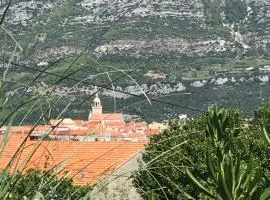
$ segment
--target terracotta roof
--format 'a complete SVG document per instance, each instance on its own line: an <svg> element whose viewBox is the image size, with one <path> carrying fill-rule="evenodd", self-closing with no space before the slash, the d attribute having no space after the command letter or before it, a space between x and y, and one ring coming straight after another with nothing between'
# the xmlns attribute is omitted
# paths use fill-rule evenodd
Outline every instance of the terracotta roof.
<svg viewBox="0 0 270 200"><path fill-rule="evenodd" d="M104 126L107 127L124 127L125 126L125 122L104 122Z"/></svg>
<svg viewBox="0 0 270 200"><path fill-rule="evenodd" d="M99 122L88 122L86 126L88 129L88 133L96 133L96 134L101 132L102 126L103 125Z"/></svg>
<svg viewBox="0 0 270 200"><path fill-rule="evenodd" d="M5 127L7 126L1 127L0 131L3 133L6 131L4 130L8 130L9 134L26 134L30 133L30 132L33 127L34 126L27 125L25 126L17 126ZM34 128L33 132L45 132L50 130L50 126L46 125L39 125Z"/></svg>
<svg viewBox="0 0 270 200"><path fill-rule="evenodd" d="M136 122L135 124L135 121L129 121L131 122L127 122L126 125L129 126L135 126Z"/></svg>
<svg viewBox="0 0 270 200"><path fill-rule="evenodd" d="M120 132L125 133L135 132L134 131L136 130L134 128L129 126L124 126L126 127L120 128Z"/></svg>
<svg viewBox="0 0 270 200"><path fill-rule="evenodd" d="M146 136L149 132L149 129L147 128L148 129L144 129L143 132Z"/></svg>
<svg viewBox="0 0 270 200"><path fill-rule="evenodd" d="M88 129L78 129L76 130L71 130L70 135L72 135L83 136L88 134Z"/></svg>
<svg viewBox="0 0 270 200"><path fill-rule="evenodd" d="M92 122L87 122L86 126L90 128L90 127L93 128L91 127L96 127L101 126L101 122L99 121L90 121Z"/></svg>
<svg viewBox="0 0 270 200"><path fill-rule="evenodd" d="M76 124L85 126L87 122L88 121L80 120L73 120Z"/></svg>
<svg viewBox="0 0 270 200"><path fill-rule="evenodd" d="M13 126L9 128L9 132L12 133L26 133L30 131L32 127L33 126Z"/></svg>
<svg viewBox="0 0 270 200"><path fill-rule="evenodd" d="M93 184L98 180L112 173L117 168L123 164L144 148L145 141L139 142L116 141L112 142L89 142L67 141L32 141L28 140L24 145L18 156L14 161L12 166L9 171L12 173L16 170L22 171L28 168L38 168L42 170L47 170L57 168L61 168L60 176L67 170L69 176L73 178L75 184L83 185L86 184ZM0 158L0 167L1 169L5 168L13 156L14 152L18 149L24 137L20 136L10 136L4 148L2 156ZM1 136L0 139L1 141L3 136Z"/></svg>
<svg viewBox="0 0 270 200"><path fill-rule="evenodd" d="M90 121L124 121L124 118L122 113L107 113L105 114L92 114L90 118Z"/></svg>
<svg viewBox="0 0 270 200"><path fill-rule="evenodd" d="M82 136L87 135L89 130L87 128L83 129L83 128L74 129L64 128L66 129L62 128L55 128L57 129L53 130L51 134L54 135L71 135Z"/></svg>
<svg viewBox="0 0 270 200"><path fill-rule="evenodd" d="M104 128L102 132L106 134L110 134L108 135L115 137L120 137L120 133L121 134L118 128L113 129L115 128Z"/></svg>

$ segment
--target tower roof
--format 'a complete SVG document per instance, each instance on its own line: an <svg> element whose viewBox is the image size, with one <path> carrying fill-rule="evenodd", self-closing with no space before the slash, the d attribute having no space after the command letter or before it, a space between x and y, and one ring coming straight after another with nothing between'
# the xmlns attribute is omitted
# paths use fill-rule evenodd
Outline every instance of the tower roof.
<svg viewBox="0 0 270 200"><path fill-rule="evenodd" d="M93 101L94 105L101 105L100 97L99 99L97 92L96 95Z"/></svg>

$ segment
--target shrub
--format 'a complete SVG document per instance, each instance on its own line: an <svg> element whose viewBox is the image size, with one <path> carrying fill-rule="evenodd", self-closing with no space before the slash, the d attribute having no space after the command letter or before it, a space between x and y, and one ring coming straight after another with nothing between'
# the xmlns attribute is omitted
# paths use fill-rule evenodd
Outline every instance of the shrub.
<svg viewBox="0 0 270 200"><path fill-rule="evenodd" d="M0 174L1 179L0 183L1 189L0 195L1 199L13 200L16 199L20 200L21 199L46 199L44 200L61 199L65 200L72 199L90 199L88 195L90 190L91 190L90 186L77 186L73 185L72 180L67 178L58 178L51 172L42 172L37 170L28 170L24 175L18 172L11 175L3 171Z"/></svg>
<svg viewBox="0 0 270 200"><path fill-rule="evenodd" d="M170 124L170 128L159 135L152 137L143 154L140 163L140 169L135 175L135 179L134 183L138 190L146 200L149 194L155 192L155 199L186 199L190 193L195 200L204 198L209 199L209 197L205 197L201 191L196 186L186 171L188 169L191 174L204 185L208 186L218 194L213 185L207 164L207 155L215 155L216 149L212 144L207 136L207 131L206 126L209 122L208 113L197 117L193 120L189 120L186 125L181 126L176 122ZM254 163L253 169L260 168L262 173L269 175L269 149L268 145L262 136L262 132L260 126L254 123L246 127L244 123L242 111L236 108L226 110L227 120L227 128L225 133L235 132L238 134L233 136L230 145L230 153L240 161L248 162L252 156Z"/></svg>

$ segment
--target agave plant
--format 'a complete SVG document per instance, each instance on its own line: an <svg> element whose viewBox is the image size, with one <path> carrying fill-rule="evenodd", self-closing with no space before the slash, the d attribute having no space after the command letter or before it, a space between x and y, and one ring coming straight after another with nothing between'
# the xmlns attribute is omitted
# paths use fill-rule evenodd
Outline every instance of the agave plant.
<svg viewBox="0 0 270 200"><path fill-rule="evenodd" d="M265 188L264 177L259 167L255 167L253 159L249 157L249 160L241 160L237 153L232 153L233 141L237 139L241 127L235 127L229 124L229 120L230 114L228 110L224 109L219 109L211 107L208 112L208 119L205 130L208 139L214 149L213 153L206 149L206 154L207 166L210 177L206 184L201 181L196 177L192 173L189 169L185 170L187 174L192 181L206 197L207 199L228 200L237 200L256 199L265 200L269 199L270 191L269 189L262 190ZM192 199L191 195L186 198ZM268 142L270 141L268 136Z"/></svg>

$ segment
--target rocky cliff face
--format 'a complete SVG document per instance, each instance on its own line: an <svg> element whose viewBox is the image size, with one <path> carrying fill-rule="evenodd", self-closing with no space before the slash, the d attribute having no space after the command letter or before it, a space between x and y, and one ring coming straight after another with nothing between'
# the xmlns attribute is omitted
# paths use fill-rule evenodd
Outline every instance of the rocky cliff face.
<svg viewBox="0 0 270 200"><path fill-rule="evenodd" d="M104 72L109 70L114 71L109 76L116 77L115 69L127 70L139 68L140 72L132 74L138 83L131 78L127 77L114 85L118 91L103 91L104 96L112 96L124 99L132 99L129 95L121 94L121 91L131 92L141 95L143 90L153 96L168 95L172 93L177 94L184 91L188 93L191 97L170 97L169 101L181 102L183 105L203 108L212 103L223 103L228 104L242 102L254 105L260 102L262 98L268 99L269 94L262 91L268 91L270 56L270 1L266 0L124 0L86 0L32 1L22 0L13 2L7 14L0 37L2 45L1 50L1 58L10 57L16 44L20 46L13 55L13 60L42 69L50 63L60 58L70 56L74 58L83 52L83 56L68 70L82 70L72 76L79 80L90 79L95 83L106 84L109 79ZM81 95L88 95L97 89L93 86L79 85L70 89L73 83L67 81L57 87L53 94L57 96L66 94L68 99ZM14 65L10 79L19 82L27 82L34 71L24 69ZM34 85L27 91L43 91L50 87L51 82L58 77L48 76L40 77L41 84ZM64 70L68 69L72 59L67 59L49 68L49 73L63 74ZM165 107L160 113L170 116L178 110ZM6 94L13 95L20 93L18 87L13 86ZM0 13L3 13L8 0L2 0ZM136 108L133 112L141 114L143 109ZM94 74L100 74L101 78L96 79ZM262 90L259 94L259 86ZM231 96L228 100L226 95Z"/></svg>
<svg viewBox="0 0 270 200"><path fill-rule="evenodd" d="M158 0L154 1L146 0L136 1L125 0L121 1L101 0L90 0L74 1L70 0L52 1L14 1L8 14L5 25L9 27L9 31L20 35L16 38L24 44L24 50L31 51L31 47L42 47L42 53L46 58L39 59L49 59L50 55L58 51L62 54L74 53L73 47L78 50L95 39L99 40L91 50L100 56L114 55L123 55L127 57L146 57L150 56L179 57L223 56L243 54L252 54L253 49L268 52L268 48L270 33L270 2L266 0L231 0ZM2 1L2 12L7 2ZM60 47L72 50L51 49Z"/></svg>

